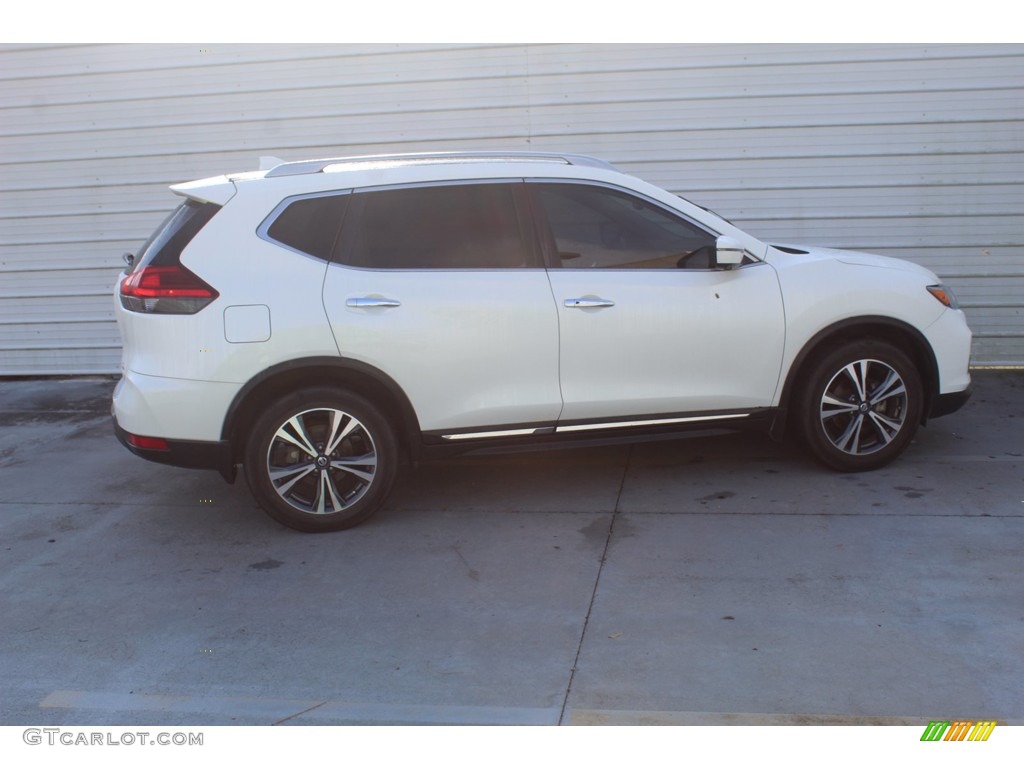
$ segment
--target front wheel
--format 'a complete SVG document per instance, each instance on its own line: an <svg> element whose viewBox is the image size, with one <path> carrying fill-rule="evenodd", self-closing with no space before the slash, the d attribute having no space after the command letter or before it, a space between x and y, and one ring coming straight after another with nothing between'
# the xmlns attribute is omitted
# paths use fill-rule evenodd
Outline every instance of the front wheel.
<svg viewBox="0 0 1024 768"><path fill-rule="evenodd" d="M900 455L914 436L922 415L924 395L920 375L907 355L896 347L883 342L864 341L847 344L820 358L809 370L797 404L800 430L807 445L818 460L834 469L849 472L869 470L884 466Z"/></svg>
<svg viewBox="0 0 1024 768"><path fill-rule="evenodd" d="M366 520L383 504L396 478L398 451L393 429L377 407L359 395L331 387L315 387L297 391L273 403L253 425L245 450L245 472L250 489L263 509L273 518L288 527L307 532L335 531L352 527Z"/></svg>

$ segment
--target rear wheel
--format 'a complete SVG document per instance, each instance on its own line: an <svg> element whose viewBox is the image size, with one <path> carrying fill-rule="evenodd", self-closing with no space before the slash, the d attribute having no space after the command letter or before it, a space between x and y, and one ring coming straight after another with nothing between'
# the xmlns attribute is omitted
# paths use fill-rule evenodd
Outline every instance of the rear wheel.
<svg viewBox="0 0 1024 768"><path fill-rule="evenodd" d="M885 342L861 341L846 344L820 358L810 369L797 404L800 430L808 447L819 461L839 471L865 471L883 466L899 456L914 436L922 415L924 395L920 376L910 358L898 348Z"/></svg>
<svg viewBox="0 0 1024 768"><path fill-rule="evenodd" d="M289 527L306 532L336 531L352 527L368 519L384 502L396 478L398 452L393 429L378 408L363 397L344 390L327 387L316 387L297 391L273 403L254 424L246 446L245 471L250 489L264 510L274 519Z"/></svg>

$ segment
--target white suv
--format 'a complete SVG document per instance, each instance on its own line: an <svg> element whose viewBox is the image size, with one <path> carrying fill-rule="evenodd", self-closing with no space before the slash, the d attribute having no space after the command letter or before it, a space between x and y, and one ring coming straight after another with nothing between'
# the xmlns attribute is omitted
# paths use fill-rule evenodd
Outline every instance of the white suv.
<svg viewBox="0 0 1024 768"><path fill-rule="evenodd" d="M382 156L281 163L269 170L220 176L170 187L185 199L130 262L114 301L124 343L122 374L113 398L114 429L128 450L156 462L217 469L231 482L240 463L258 503L276 520L303 531L346 529L368 518L386 499L400 461L460 452L677 436L687 430L761 428L778 437L790 425L820 461L843 472L886 465L905 449L919 424L960 407L968 399L970 332L952 294L931 272L908 262L860 253L765 244L709 211L592 158L576 155L512 152Z"/></svg>

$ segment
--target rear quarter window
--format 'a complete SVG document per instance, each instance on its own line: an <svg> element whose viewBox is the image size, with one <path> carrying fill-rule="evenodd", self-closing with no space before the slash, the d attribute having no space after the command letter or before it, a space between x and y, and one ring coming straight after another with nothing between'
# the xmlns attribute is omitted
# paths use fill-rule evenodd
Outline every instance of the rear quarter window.
<svg viewBox="0 0 1024 768"><path fill-rule="evenodd" d="M350 194L344 193L299 198L285 201L260 229L260 234L270 240L302 253L324 260L329 260L346 211Z"/></svg>

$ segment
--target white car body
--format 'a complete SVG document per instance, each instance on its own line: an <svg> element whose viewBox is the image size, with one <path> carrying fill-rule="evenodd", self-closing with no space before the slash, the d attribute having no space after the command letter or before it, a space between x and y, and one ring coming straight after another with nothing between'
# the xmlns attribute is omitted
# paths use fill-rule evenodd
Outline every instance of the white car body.
<svg viewBox="0 0 1024 768"><path fill-rule="evenodd" d="M828 249L767 245L702 208L593 159L571 155L454 153L295 163L173 186L173 192L216 211L176 257L181 273L213 288L210 304L190 313L148 309L145 290L132 297L132 273L154 268L136 264L124 278L114 303L124 342L121 376L112 409L118 434L129 450L156 461L219 469L229 480L245 458L258 415L298 390L324 385L355 394L358 407L373 406L411 456L527 444L544 446L575 438L642 439L699 427L743 428L757 423L780 435L796 396L808 399L803 377L832 349L867 339L900 356L878 362L921 392L890 406L862 403L862 422L892 423L912 433L917 421L955 409L968 397L970 332L953 299L937 300L938 277L922 267L896 259ZM349 221L372 192L486 184L514 197L525 248L538 260L516 268L368 268L339 262ZM700 268L570 268L581 256L544 237L563 193L567 199L633 200L633 216L662 216L718 241L719 263ZM320 258L277 241L268 232L294 201L324 197L346 212L330 258ZM369 514L351 515L320 467L320 488L280 502L277 520L309 530L344 528ZM852 451L834 431L828 440L861 464L840 469L870 468L897 455L884 426L860 456L860 421ZM625 253L631 232L613 230L595 254ZM740 265L725 263L728 246L746 253ZM156 294L174 299L155 276ZM371 480L350 501L357 508Z"/></svg>

